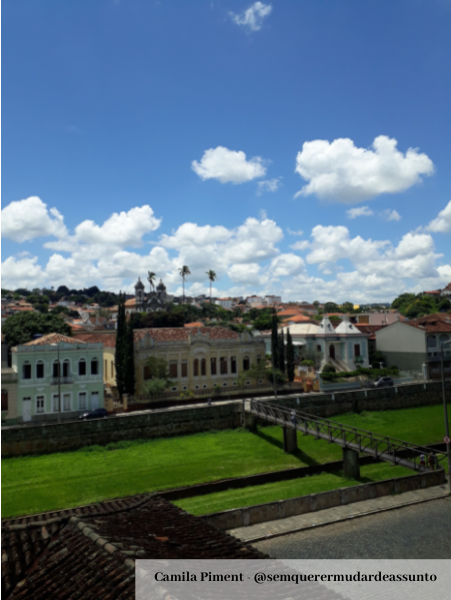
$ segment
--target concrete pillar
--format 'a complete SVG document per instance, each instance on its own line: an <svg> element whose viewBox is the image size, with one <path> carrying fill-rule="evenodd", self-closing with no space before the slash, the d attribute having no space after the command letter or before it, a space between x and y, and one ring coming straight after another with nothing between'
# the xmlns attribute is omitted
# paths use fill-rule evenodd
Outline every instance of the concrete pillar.
<svg viewBox="0 0 451 600"><path fill-rule="evenodd" d="M244 427L247 429L251 430L255 430L256 428L256 418L255 416L251 414L246 412L245 414L244 412Z"/></svg>
<svg viewBox="0 0 451 600"><path fill-rule="evenodd" d="M295 428L289 427L283 427L283 440L284 452L289 453L293 453L298 449L297 440L297 432Z"/></svg>
<svg viewBox="0 0 451 600"><path fill-rule="evenodd" d="M343 448L343 473L344 477L355 479L360 479L360 473L359 454L355 451L348 448Z"/></svg>

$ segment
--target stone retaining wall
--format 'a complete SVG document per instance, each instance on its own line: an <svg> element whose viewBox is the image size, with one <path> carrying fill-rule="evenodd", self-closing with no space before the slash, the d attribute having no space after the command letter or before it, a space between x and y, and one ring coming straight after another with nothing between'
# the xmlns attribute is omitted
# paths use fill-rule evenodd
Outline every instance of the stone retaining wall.
<svg viewBox="0 0 451 600"><path fill-rule="evenodd" d="M2 457L47 453L72 450L91 445L103 445L122 440L144 439L194 433L204 431L234 428L240 427L241 417L241 404L231 403L226 404L192 408L190 407L180 409L118 415L99 420L75 421L58 424L53 423L26 427L14 426L2 428Z"/></svg>
<svg viewBox="0 0 451 600"><path fill-rule="evenodd" d="M210 524L222 530L234 529L268 521L276 520L370 499L430 487L444 483L445 479L445 470L439 470L393 479L376 482L314 494L247 507L209 514L202 517Z"/></svg>
<svg viewBox="0 0 451 600"><path fill-rule="evenodd" d="M216 429L238 428L241 423L242 401L237 400L229 403L219 404L215 403L211 406L192 406L155 410L151 412L127 413L101 420L91 421L74 421L61 423L35 424L28 426L11 426L2 428L2 457L71 450L94 444L104 445L114 441L187 434ZM422 384L410 384L392 388L374 389L332 393L295 394L288 396L279 397L277 402L284 406L295 408L314 415L326 418L354 410L375 410L398 409L442 403L441 382L429 382ZM451 397L451 382L447 381L448 397Z"/></svg>

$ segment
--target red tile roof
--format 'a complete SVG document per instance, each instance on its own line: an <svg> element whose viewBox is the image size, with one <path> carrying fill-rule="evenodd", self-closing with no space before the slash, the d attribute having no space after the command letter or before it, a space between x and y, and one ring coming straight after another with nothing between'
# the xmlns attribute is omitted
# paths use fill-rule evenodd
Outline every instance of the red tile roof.
<svg viewBox="0 0 451 600"><path fill-rule="evenodd" d="M81 342L73 337L69 337L65 335L57 333L51 333L31 341L22 345L29 346L36 346L43 345L56 344L60 342L67 343L75 344Z"/></svg>
<svg viewBox="0 0 451 600"><path fill-rule="evenodd" d="M153 328L134 330L134 338L135 342L144 338L148 333L155 341L160 342L188 341L189 337L195 335L200 332L209 339L237 339L239 334L227 328L212 326L213 327L183 328Z"/></svg>
<svg viewBox="0 0 451 600"><path fill-rule="evenodd" d="M88 343L102 343L106 347L114 348L116 344L116 331L112 331L107 333L76 333L74 336L75 339Z"/></svg>
<svg viewBox="0 0 451 600"><path fill-rule="evenodd" d="M188 323L184 325L185 328L200 327L204 327L204 323L200 322L191 322L193 323Z"/></svg>
<svg viewBox="0 0 451 600"><path fill-rule="evenodd" d="M260 559L268 557L252 547L209 525L201 518L188 514L163 498L142 496L114 500L80 508L2 521L2 591L6 597L27 600L45 600L53 598L95 598L99 600L135 599L135 558L160 559L234 559L241 558Z"/></svg>
<svg viewBox="0 0 451 600"><path fill-rule="evenodd" d="M427 315L413 320L408 323L415 327L420 328L424 330L428 333L447 333L451 332L451 315L446 313L436 313L432 315Z"/></svg>

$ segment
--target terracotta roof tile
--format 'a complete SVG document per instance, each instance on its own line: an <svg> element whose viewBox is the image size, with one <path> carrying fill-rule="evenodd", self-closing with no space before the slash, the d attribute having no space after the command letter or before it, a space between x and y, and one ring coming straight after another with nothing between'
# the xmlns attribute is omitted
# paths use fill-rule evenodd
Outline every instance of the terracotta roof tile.
<svg viewBox="0 0 451 600"><path fill-rule="evenodd" d="M114 348L116 344L116 331L110 331L107 333L76 333L74 336L75 339L80 340L87 343L102 343L105 347L109 347Z"/></svg>
<svg viewBox="0 0 451 600"><path fill-rule="evenodd" d="M46 345L53 344L61 342L68 343L73 343L71 344L79 343L79 341L72 337L66 336L62 334L56 333L51 333L31 341L22 345L29 346L33 346Z"/></svg>
<svg viewBox="0 0 451 600"><path fill-rule="evenodd" d="M210 339L238 339L238 334L230 329L223 327L214 327L181 328L153 328L134 330L134 338L135 342L141 340L148 334L156 341L161 342L165 342L188 341L190 335L193 336L200 332L203 335Z"/></svg>

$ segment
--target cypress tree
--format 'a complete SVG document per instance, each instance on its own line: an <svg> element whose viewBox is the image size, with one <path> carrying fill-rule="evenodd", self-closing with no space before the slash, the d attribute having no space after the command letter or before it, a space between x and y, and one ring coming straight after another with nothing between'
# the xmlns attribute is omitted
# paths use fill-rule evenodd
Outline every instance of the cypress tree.
<svg viewBox="0 0 451 600"><path fill-rule="evenodd" d="M118 307L117 330L116 336L115 359L116 384L120 398L121 398L125 391L125 369L126 347L126 330L125 307L125 296L120 293Z"/></svg>
<svg viewBox="0 0 451 600"><path fill-rule="evenodd" d="M284 373L286 372L285 351L285 342L283 329L279 335L278 343L279 357L278 356L279 364L279 369Z"/></svg>
<svg viewBox="0 0 451 600"><path fill-rule="evenodd" d="M277 319L277 315L275 309L273 310L272 323L271 348L272 356L272 362L275 369L279 368L279 357L278 338Z"/></svg>
<svg viewBox="0 0 451 600"><path fill-rule="evenodd" d="M287 374L289 382L291 383L294 381L295 371L294 348L291 335L289 329L287 329L287 352L286 350L287 358Z"/></svg>
<svg viewBox="0 0 451 600"><path fill-rule="evenodd" d="M124 384L125 392L131 396L135 395L135 375L134 352L134 341L133 326L131 320L130 320L126 327L126 335L125 344L126 348L125 363L125 369Z"/></svg>

